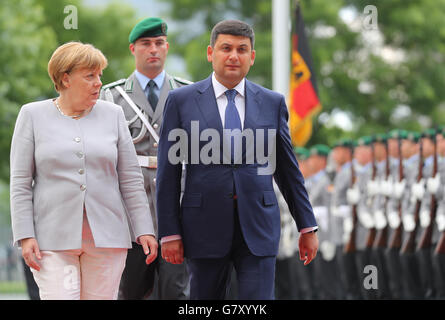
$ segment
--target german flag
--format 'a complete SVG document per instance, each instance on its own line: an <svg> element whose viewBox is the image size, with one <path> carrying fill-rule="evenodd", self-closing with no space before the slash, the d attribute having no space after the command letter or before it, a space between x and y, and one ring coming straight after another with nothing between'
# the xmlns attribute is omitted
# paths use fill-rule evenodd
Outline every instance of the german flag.
<svg viewBox="0 0 445 320"><path fill-rule="evenodd" d="M321 111L321 105L318 97L315 76L313 72L310 50L305 33L305 29L300 7L297 1L295 16L296 21L294 30L292 34L292 61L291 70L289 99L288 103L290 118L289 125L293 146L304 146L309 139L312 133L312 117Z"/></svg>

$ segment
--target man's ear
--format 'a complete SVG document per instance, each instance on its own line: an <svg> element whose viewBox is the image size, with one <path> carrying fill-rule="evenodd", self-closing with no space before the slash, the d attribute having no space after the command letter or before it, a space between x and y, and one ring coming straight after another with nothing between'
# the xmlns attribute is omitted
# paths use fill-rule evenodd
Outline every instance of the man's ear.
<svg viewBox="0 0 445 320"><path fill-rule="evenodd" d="M129 46L129 48L132 54L134 55L135 45L134 43L130 43Z"/></svg>
<svg viewBox="0 0 445 320"><path fill-rule="evenodd" d="M253 50L251 52L251 62L250 66L253 66L256 54L256 52L257 51Z"/></svg>
<svg viewBox="0 0 445 320"><path fill-rule="evenodd" d="M212 59L213 49L211 45L210 44L207 48L207 58L208 62L212 62Z"/></svg>

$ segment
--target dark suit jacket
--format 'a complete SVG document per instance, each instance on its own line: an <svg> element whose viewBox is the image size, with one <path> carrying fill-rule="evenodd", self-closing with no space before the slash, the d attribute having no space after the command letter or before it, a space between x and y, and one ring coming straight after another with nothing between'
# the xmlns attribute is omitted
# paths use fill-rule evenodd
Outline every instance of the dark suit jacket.
<svg viewBox="0 0 445 320"><path fill-rule="evenodd" d="M177 234L182 236L185 254L189 258L216 258L225 256L230 250L234 227L234 205L233 194L236 189L239 220L246 243L253 254L259 256L272 256L277 254L280 235L280 214L272 182L274 177L289 206L290 211L296 222L298 229L317 226L292 147L287 123L288 115L286 104L283 96L246 80L245 89L246 108L244 129L276 129L275 143L269 141L264 148L276 148L276 169L274 174L258 175L258 168L267 166L259 164L256 157L254 163L234 165L228 164L192 164L191 156L192 121L199 121L199 132L209 128L216 129L222 138L222 125L210 77L197 83L171 91L165 106L158 153L157 194L158 237L162 237ZM182 128L188 137L185 193L180 203L181 164L171 164L168 158L170 148L175 145L177 140L169 141L168 137L171 130ZM209 141L200 141L200 149Z"/></svg>

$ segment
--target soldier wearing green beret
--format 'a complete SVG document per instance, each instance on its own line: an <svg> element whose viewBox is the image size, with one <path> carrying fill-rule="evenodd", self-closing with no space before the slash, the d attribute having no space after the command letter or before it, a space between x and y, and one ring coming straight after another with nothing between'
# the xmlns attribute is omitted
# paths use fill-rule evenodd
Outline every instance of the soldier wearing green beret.
<svg viewBox="0 0 445 320"><path fill-rule="evenodd" d="M191 82L167 74L164 68L169 46L167 39L167 23L161 19L152 17L144 19L135 25L129 35L129 49L135 60L135 71L127 78L103 86L101 93L101 98L118 104L123 108L144 178L144 183L155 227L157 230L155 195L157 159L157 152L160 130L163 119L163 110L169 91L188 84ZM128 251L126 267L122 276L119 299L141 299L146 298L151 294L150 298L157 299L187 299L189 281L185 263L176 265L165 262L162 258L160 252L156 261L149 266L146 265L143 256L139 253L140 249L138 243L133 243L133 248Z"/></svg>
<svg viewBox="0 0 445 320"><path fill-rule="evenodd" d="M294 152L296 156L299 166L299 168L304 178L308 178L311 174L310 170L307 164L307 159L308 159L310 155L309 150L303 147L294 147Z"/></svg>

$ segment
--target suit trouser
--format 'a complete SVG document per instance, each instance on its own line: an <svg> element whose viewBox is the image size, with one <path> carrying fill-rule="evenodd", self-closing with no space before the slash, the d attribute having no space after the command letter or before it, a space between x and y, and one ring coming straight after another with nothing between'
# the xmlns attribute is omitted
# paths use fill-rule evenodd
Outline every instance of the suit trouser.
<svg viewBox="0 0 445 320"><path fill-rule="evenodd" d="M298 285L298 277L295 262L297 256L293 256L275 260L276 261L275 290L275 295L276 299L287 300L291 300L298 299L298 291L295 286Z"/></svg>
<svg viewBox="0 0 445 320"><path fill-rule="evenodd" d="M31 269L39 289L41 300L110 300L117 299L119 283L125 263L127 248L99 248L95 247L93 237L86 216L84 214L82 236L82 248L73 250L51 251L41 251L42 259L38 261L41 267L40 271Z"/></svg>
<svg viewBox="0 0 445 320"><path fill-rule="evenodd" d="M237 275L238 290L238 299L244 300L248 299L263 300L267 300L274 299L274 288L275 264L276 256L256 256L251 253L244 239L239 222L238 216L236 212L234 222L234 233L230 253L224 257L220 258L186 259L190 274L190 299L195 300L221 300L225 299L227 295L232 273L234 267Z"/></svg>
<svg viewBox="0 0 445 320"><path fill-rule="evenodd" d="M146 258L141 245L132 242L132 247L128 252L125 268L121 280L119 292L119 299L126 300L140 300L144 299L155 300L184 300L189 298L189 278L185 263L181 264L171 264L165 261L161 255L161 246L158 247L158 257L148 266L145 262Z"/></svg>

